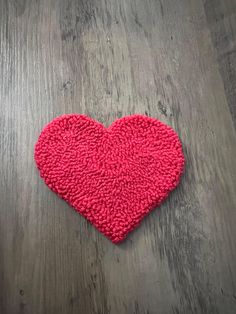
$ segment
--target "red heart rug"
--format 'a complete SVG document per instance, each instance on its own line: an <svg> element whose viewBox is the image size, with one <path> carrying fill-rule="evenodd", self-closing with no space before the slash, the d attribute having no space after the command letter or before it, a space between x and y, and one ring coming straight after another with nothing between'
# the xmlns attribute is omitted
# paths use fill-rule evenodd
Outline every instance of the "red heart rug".
<svg viewBox="0 0 236 314"><path fill-rule="evenodd" d="M140 224L141 220L153 209L159 205L178 184L184 167L184 157L180 140L172 128L153 118L140 115L132 115L116 120L110 127L106 128L100 123L84 115L68 114L59 117L50 122L43 130L35 147L35 159L41 176L49 188L65 200L87 219L114 243L122 241L130 231Z"/></svg>

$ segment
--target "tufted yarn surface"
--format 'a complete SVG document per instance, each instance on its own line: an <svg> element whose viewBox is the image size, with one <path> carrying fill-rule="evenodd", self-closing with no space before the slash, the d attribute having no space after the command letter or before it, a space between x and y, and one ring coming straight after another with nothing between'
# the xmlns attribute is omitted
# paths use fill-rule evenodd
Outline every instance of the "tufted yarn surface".
<svg viewBox="0 0 236 314"><path fill-rule="evenodd" d="M116 244L125 238L130 231L140 224L141 220L154 208L158 206L178 184L184 167L184 157L180 140L173 129L156 119L140 115L132 115L116 120L110 127L106 128L100 123L84 115L74 114L67 114L59 117L50 122L43 130L35 147L35 160L41 175L48 187L69 203L82 215L86 218L105 235Z"/></svg>

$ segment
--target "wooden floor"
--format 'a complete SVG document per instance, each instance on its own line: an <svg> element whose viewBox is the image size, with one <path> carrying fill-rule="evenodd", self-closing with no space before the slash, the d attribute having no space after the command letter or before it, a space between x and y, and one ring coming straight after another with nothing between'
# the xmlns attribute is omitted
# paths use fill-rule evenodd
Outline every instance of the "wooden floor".
<svg viewBox="0 0 236 314"><path fill-rule="evenodd" d="M0 0L0 150L1 154L0 209L0 314L181 314L202 313L223 314L236 313L236 63L236 0L67 0ZM33 158L34 145L43 126L58 115L72 112L86 114L102 122L107 126L116 118L135 113L146 114L157 118L172 126L181 137L187 162L184 176L180 186L160 208L147 217L140 227L130 235L124 243L116 246L97 231L83 218L48 189L39 177Z"/></svg>

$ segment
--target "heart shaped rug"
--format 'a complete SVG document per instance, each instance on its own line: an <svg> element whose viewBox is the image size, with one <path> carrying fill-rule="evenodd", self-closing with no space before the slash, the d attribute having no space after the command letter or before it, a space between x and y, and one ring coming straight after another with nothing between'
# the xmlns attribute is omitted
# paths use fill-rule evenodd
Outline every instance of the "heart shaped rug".
<svg viewBox="0 0 236 314"><path fill-rule="evenodd" d="M141 220L153 209L159 205L178 184L184 167L184 157L180 140L174 130L170 127L156 119L140 115L133 115L121 118L112 123L110 127L106 128L100 123L84 115L76 114L61 115L49 123L43 130L35 146L35 160L41 176L49 188L65 200L92 223L97 229L115 243L122 241L130 231L140 224Z"/></svg>

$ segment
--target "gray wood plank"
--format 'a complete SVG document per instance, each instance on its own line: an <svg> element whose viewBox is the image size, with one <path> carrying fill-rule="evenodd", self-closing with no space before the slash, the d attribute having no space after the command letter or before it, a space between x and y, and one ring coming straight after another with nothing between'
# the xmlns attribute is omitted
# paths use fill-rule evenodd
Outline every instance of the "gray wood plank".
<svg viewBox="0 0 236 314"><path fill-rule="evenodd" d="M211 313L228 314L236 312L236 210L236 174L235 170L236 136L217 57L209 26L209 18L206 14L207 3L195 0L169 1L142 0L110 1L84 1L23 0L19 1L0 1L0 126L1 177L0 186L0 312L4 314L22 313L26 314L95 313L128 314ZM34 145L43 126L57 115L73 112L84 113L108 125L118 117L134 113L141 113L158 118L170 125L178 132L183 142L186 159L186 170L180 186L160 208L149 215L140 227L131 234L125 242L116 246L104 237L72 209L49 190L40 179L33 160Z"/></svg>
<svg viewBox="0 0 236 314"><path fill-rule="evenodd" d="M234 123L236 128L236 1L232 0L205 0L204 4L207 20L212 37L212 41L216 51L219 68L223 81L226 93L226 95Z"/></svg>

